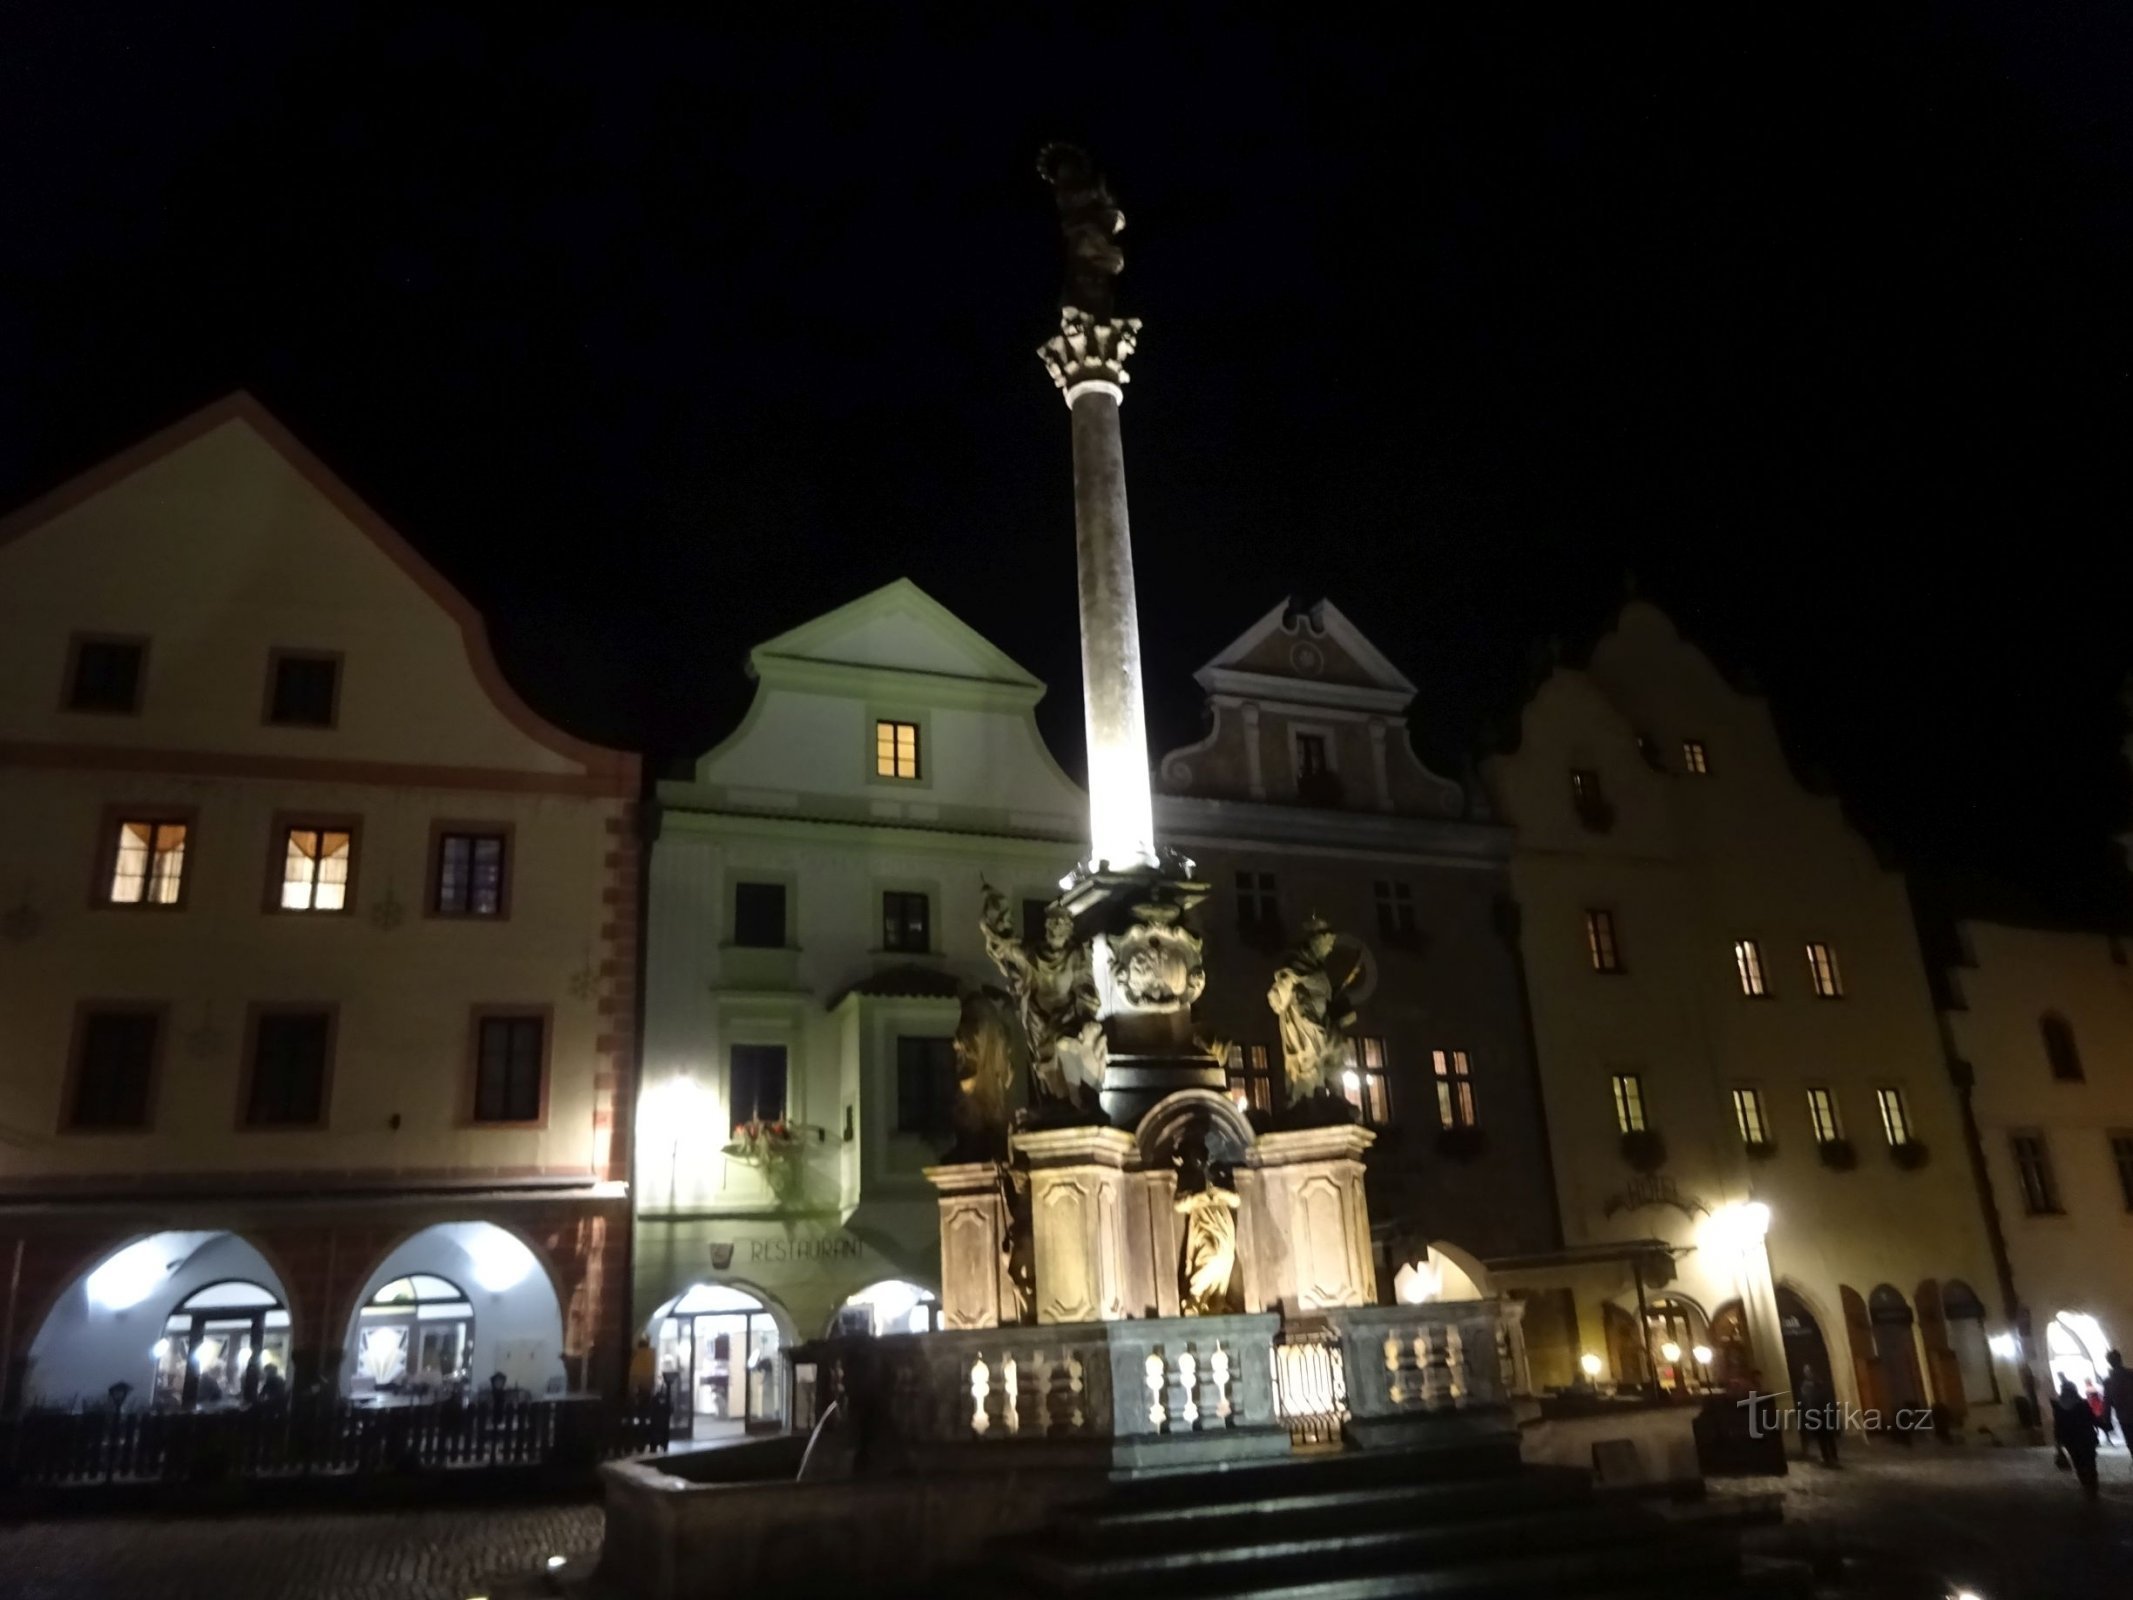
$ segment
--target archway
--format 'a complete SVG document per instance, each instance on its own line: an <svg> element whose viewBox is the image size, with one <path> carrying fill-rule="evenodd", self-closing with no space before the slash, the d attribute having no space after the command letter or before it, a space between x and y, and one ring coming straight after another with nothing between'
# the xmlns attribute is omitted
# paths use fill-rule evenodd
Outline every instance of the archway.
<svg viewBox="0 0 2133 1600"><path fill-rule="evenodd" d="M650 1328L662 1381L667 1386L676 1430L688 1438L705 1439L783 1427L787 1413L784 1349L789 1319L753 1292L725 1283L697 1283L653 1315Z"/></svg>
<svg viewBox="0 0 2133 1600"><path fill-rule="evenodd" d="M873 1336L934 1331L940 1326L940 1311L937 1293L918 1284L903 1280L891 1279L878 1282L853 1294L833 1313L828 1331L831 1336Z"/></svg>
<svg viewBox="0 0 2133 1600"><path fill-rule="evenodd" d="M31 1342L24 1393L32 1404L63 1406L81 1402L105 1403L116 1385L124 1385L129 1406L235 1401L273 1369L286 1371L293 1330L283 1280L258 1249L240 1236L221 1230L170 1231L137 1238L108 1254L59 1294Z"/></svg>
<svg viewBox="0 0 2133 1600"><path fill-rule="evenodd" d="M2072 1379L2078 1391L2091 1381L2100 1383L2104 1368L2106 1338L2099 1322L2092 1314L2062 1309L2053 1316L2046 1329L2046 1346L2053 1392L2063 1379Z"/></svg>
<svg viewBox="0 0 2133 1600"><path fill-rule="evenodd" d="M410 1234L378 1261L359 1288L350 1309L340 1376L342 1391L360 1400L386 1402L428 1398L456 1389L482 1390L500 1373L506 1389L533 1395L559 1393L565 1388L562 1309L554 1284L538 1256L516 1233L487 1221L439 1223ZM401 1328L407 1332L402 1361L395 1361Z"/></svg>
<svg viewBox="0 0 2133 1600"><path fill-rule="evenodd" d="M1618 1388L1632 1390L1644 1388L1650 1378L1647 1353L1633 1314L1610 1300L1603 1305L1603 1322L1612 1377Z"/></svg>
<svg viewBox="0 0 2133 1600"><path fill-rule="evenodd" d="M1940 1303L1946 1330L1946 1343L1953 1356L1955 1378L1967 1403L1991 1404L2000 1398L1986 1327L1986 1310L1978 1294L1963 1280L1949 1280L1940 1286Z"/></svg>
<svg viewBox="0 0 2133 1600"><path fill-rule="evenodd" d="M1774 1289L1789 1388L1797 1406L1799 1395L1819 1389L1825 1396L1836 1394L1836 1375L1820 1324L1803 1298L1790 1287L1779 1283Z"/></svg>
<svg viewBox="0 0 2133 1600"><path fill-rule="evenodd" d="M1869 1294L1867 1304L1873 1346L1889 1406L1897 1410L1922 1408L1927 1402L1914 1334L1915 1316L1899 1290L1884 1282ZM1893 1416L1884 1419L1884 1423L1893 1424Z"/></svg>
<svg viewBox="0 0 2133 1600"><path fill-rule="evenodd" d="M1707 1319L1699 1306L1678 1293L1651 1296L1647 1303L1647 1352L1663 1389L1680 1394L1708 1389L1726 1375L1716 1319ZM1698 1350L1710 1352L1709 1364L1698 1359Z"/></svg>

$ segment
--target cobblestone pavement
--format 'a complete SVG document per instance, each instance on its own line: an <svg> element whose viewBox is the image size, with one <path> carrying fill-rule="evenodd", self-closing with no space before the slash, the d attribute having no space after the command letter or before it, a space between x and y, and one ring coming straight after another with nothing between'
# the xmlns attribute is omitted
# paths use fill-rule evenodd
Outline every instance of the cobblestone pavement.
<svg viewBox="0 0 2133 1600"><path fill-rule="evenodd" d="M2054 1469L2049 1448L1945 1447L1923 1442L1910 1448L1885 1445L1847 1447L1836 1471L1794 1462L1787 1477L1712 1481L1713 1494L1782 1494L1785 1524L1751 1535L1751 1547L1815 1559L1827 1571L1848 1555L1852 1583L1870 1593L1943 1595L1964 1588L1988 1600L2124 1600L2133 1594L2133 1465L2123 1447L2105 1449L2100 1458L2101 1501L2086 1505L2071 1473ZM1937 1576L1942 1584L1915 1590L1903 1582L1904 1568Z"/></svg>
<svg viewBox="0 0 2133 1600"><path fill-rule="evenodd" d="M598 1503L556 1505L159 1517L82 1517L0 1525L0 1600L467 1600L507 1578L522 1581L541 1571L547 1555L583 1556L597 1550L604 1516Z"/></svg>

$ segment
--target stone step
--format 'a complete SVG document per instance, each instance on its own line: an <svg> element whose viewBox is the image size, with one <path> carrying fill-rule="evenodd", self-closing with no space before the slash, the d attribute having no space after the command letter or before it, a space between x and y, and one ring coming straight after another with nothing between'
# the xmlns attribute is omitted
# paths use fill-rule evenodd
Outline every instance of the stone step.
<svg viewBox="0 0 2133 1600"><path fill-rule="evenodd" d="M1528 1469L1522 1468L1517 1437L1464 1442L1453 1448L1345 1450L1298 1454L1278 1461L1201 1466L1179 1473L1138 1473L1114 1479L1104 1503L1126 1501L1136 1507L1250 1500L1294 1492L1310 1492L1349 1486L1376 1487L1396 1483L1459 1481L1511 1478Z"/></svg>
<svg viewBox="0 0 2133 1600"><path fill-rule="evenodd" d="M1024 1547L1012 1565L1043 1593L1074 1594L1105 1588L1176 1595L1347 1593L1319 1588L1333 1575L1365 1585L1354 1593L1480 1593L1542 1580L1562 1592L1570 1581L1695 1570L1711 1585L1733 1586L1739 1574L1737 1544L1729 1526L1674 1529L1633 1507L1590 1503L1408 1527L1287 1529L1279 1522L1231 1529L1232 1537L1210 1544L1184 1540L1155 1549L1114 1551Z"/></svg>

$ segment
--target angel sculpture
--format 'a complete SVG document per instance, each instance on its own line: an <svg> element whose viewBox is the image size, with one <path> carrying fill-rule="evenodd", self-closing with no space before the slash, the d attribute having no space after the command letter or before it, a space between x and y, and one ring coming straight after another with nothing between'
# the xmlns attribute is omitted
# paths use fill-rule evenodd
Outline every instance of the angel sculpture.
<svg viewBox="0 0 2133 1600"><path fill-rule="evenodd" d="M1353 970L1338 980L1327 966L1336 936L1325 922L1313 914L1302 926L1300 944L1281 961L1268 994L1268 1003L1278 1019L1290 1105L1337 1096L1353 1060L1353 1048L1347 1034L1357 1020L1347 992L1358 973Z"/></svg>
<svg viewBox="0 0 2133 1600"><path fill-rule="evenodd" d="M1099 1016L1098 997L1088 951L1076 938L1072 916L1057 903L1047 909L1043 937L1034 950L1015 935L1006 898L988 884L983 887L981 930L988 954L1005 977L1018 1010L1028 1045L1033 1106L1041 1112L1054 1107L1084 1114L1095 1112L1108 1052Z"/></svg>

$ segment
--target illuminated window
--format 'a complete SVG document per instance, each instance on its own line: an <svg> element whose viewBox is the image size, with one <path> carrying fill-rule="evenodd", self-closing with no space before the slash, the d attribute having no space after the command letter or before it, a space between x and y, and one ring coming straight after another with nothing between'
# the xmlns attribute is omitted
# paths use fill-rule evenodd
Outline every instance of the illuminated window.
<svg viewBox="0 0 2133 1600"><path fill-rule="evenodd" d="M347 829L294 826L284 829L279 906L281 910L308 912L340 912L348 910L348 892L353 850L353 832Z"/></svg>
<svg viewBox="0 0 2133 1600"><path fill-rule="evenodd" d="M1458 1050L1434 1050L1432 1056L1441 1126L1445 1128L1472 1128L1478 1125L1476 1102L1467 1052Z"/></svg>
<svg viewBox="0 0 2133 1600"><path fill-rule="evenodd" d="M162 1016L157 1010L135 1007L87 1010L82 1015L75 1043L74 1078L68 1126L83 1130L121 1130L147 1127Z"/></svg>
<svg viewBox="0 0 2133 1600"><path fill-rule="evenodd" d="M883 950L896 952L923 953L930 950L930 907L927 895L919 892L885 891L882 897L883 929Z"/></svg>
<svg viewBox="0 0 2133 1600"><path fill-rule="evenodd" d="M1767 1145L1769 1140L1762 1096L1759 1090L1751 1087L1736 1087L1731 1092L1738 1130L1745 1145Z"/></svg>
<svg viewBox="0 0 2133 1600"><path fill-rule="evenodd" d="M111 841L112 853L106 903L116 906L175 907L182 902L189 825L178 821L141 819L118 821Z"/></svg>
<svg viewBox="0 0 2133 1600"><path fill-rule="evenodd" d="M916 781L920 776L919 724L887 720L876 720L876 776Z"/></svg>
<svg viewBox="0 0 2133 1600"><path fill-rule="evenodd" d="M1684 739L1682 746L1683 768L1686 773L1699 776L1708 774L1708 760L1706 747L1703 741L1695 739Z"/></svg>
<svg viewBox="0 0 2133 1600"><path fill-rule="evenodd" d="M338 656L275 652L270 659L270 672L267 721L273 725L324 728L334 727L337 717L339 660Z"/></svg>
<svg viewBox="0 0 2133 1600"><path fill-rule="evenodd" d="M1233 1045L1229 1047L1226 1066L1229 1087L1232 1097L1240 1108L1270 1111L1274 1108L1274 1081L1268 1046L1260 1044Z"/></svg>
<svg viewBox="0 0 2133 1600"><path fill-rule="evenodd" d="M1913 1134L1903 1093L1898 1087L1884 1086L1876 1090L1877 1105L1886 1142L1893 1148L1909 1144L1912 1140Z"/></svg>
<svg viewBox="0 0 2133 1600"><path fill-rule="evenodd" d="M2084 1081L2085 1074L2071 1025L2064 1017L2054 1013L2048 1013L2040 1019L2040 1029L2053 1079L2061 1081Z"/></svg>
<svg viewBox="0 0 2133 1600"><path fill-rule="evenodd" d="M433 912L438 915L482 918L502 916L505 904L506 836L502 831L451 830L441 831L437 837Z"/></svg>
<svg viewBox="0 0 2133 1600"><path fill-rule="evenodd" d="M2055 1176L2044 1136L2039 1131L2010 1134L2010 1145L2027 1214L2033 1215L2056 1215L2062 1212Z"/></svg>
<svg viewBox="0 0 2133 1600"><path fill-rule="evenodd" d="M898 1036L896 1042L897 1132L938 1138L951 1132L958 1084L952 1039L948 1037Z"/></svg>
<svg viewBox="0 0 2133 1600"><path fill-rule="evenodd" d="M328 1010L268 1011L258 1015L253 1035L245 1120L249 1127L316 1125L323 1120L332 1017Z"/></svg>
<svg viewBox="0 0 2133 1600"><path fill-rule="evenodd" d="M1584 914L1589 955L1593 969L1598 972L1613 974L1623 971L1620 961L1614 919L1611 911L1603 909L1587 909Z"/></svg>
<svg viewBox="0 0 2133 1600"><path fill-rule="evenodd" d="M1820 1086L1807 1089L1807 1097L1813 1136L1818 1144L1831 1144L1844 1138L1837 1103L1832 1090Z"/></svg>
<svg viewBox="0 0 2133 1600"><path fill-rule="evenodd" d="M1619 1131L1625 1133L1644 1131L1646 1127L1646 1114L1640 1074L1615 1074L1611 1080L1615 1113Z"/></svg>
<svg viewBox="0 0 2133 1600"><path fill-rule="evenodd" d="M480 1015L477 1020L476 1057L472 1120L483 1123L529 1123L541 1121L544 1108L546 1021L543 1015L520 1013Z"/></svg>
<svg viewBox="0 0 2133 1600"><path fill-rule="evenodd" d="M1841 974L1832 948L1826 943L1810 942L1805 947L1807 961L1809 966L1813 993L1821 998L1841 998L1843 993Z"/></svg>
<svg viewBox="0 0 2133 1600"><path fill-rule="evenodd" d="M1733 948L1742 994L1749 997L1766 997L1768 993L1758 943L1752 939L1735 940Z"/></svg>
<svg viewBox="0 0 2133 1600"><path fill-rule="evenodd" d="M1240 871L1235 875L1239 924L1249 927L1278 927L1280 916L1275 875L1270 872Z"/></svg>
<svg viewBox="0 0 2133 1600"><path fill-rule="evenodd" d="M1386 1126L1390 1121L1390 1096L1385 1040L1375 1037L1358 1037L1355 1041L1357 1066L1346 1071L1342 1087L1348 1101L1360 1111L1366 1124L1373 1127Z"/></svg>
<svg viewBox="0 0 2133 1600"><path fill-rule="evenodd" d="M66 703L68 710L128 714L138 711L145 643L139 640L76 638L68 674Z"/></svg>
<svg viewBox="0 0 2133 1600"><path fill-rule="evenodd" d="M1375 880L1375 899L1380 934L1390 942L1413 938L1417 931L1416 913L1411 885L1402 880Z"/></svg>
<svg viewBox="0 0 2133 1600"><path fill-rule="evenodd" d="M2133 1215L2133 1133L2115 1133L2110 1136L2110 1146L2118 1180L2120 1184L2124 1210Z"/></svg>

